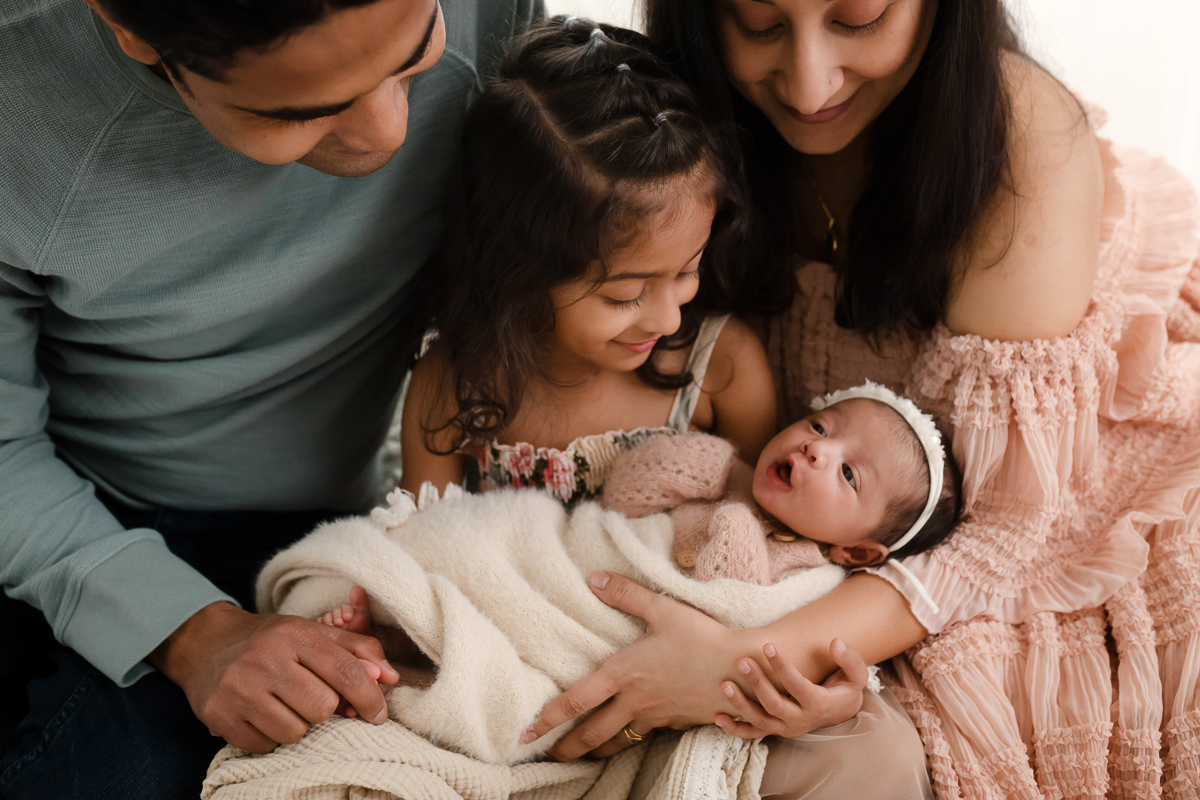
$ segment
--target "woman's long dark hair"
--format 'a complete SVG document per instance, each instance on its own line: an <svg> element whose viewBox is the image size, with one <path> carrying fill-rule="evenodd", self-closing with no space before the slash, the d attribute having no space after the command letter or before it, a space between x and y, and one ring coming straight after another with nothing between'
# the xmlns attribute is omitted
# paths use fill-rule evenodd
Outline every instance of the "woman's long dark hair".
<svg viewBox="0 0 1200 800"><path fill-rule="evenodd" d="M1003 52L1020 53L1020 45L1001 0L942 0L938 5L927 49L909 83L875 121L870 132L868 181L853 211L846 250L838 265L837 324L868 335L888 332L905 325L925 331L942 320L952 280L956 253L998 189L1007 185L1009 104L1002 73ZM792 194L782 167L790 148L762 113L732 89L722 62L712 0L647 0L647 30L665 58L692 86L715 119L736 122L742 133L734 142L746 164L751 209L768 240L770 255L762 261L767 269L789 271L794 263Z"/></svg>
<svg viewBox="0 0 1200 800"><path fill-rule="evenodd" d="M497 73L466 115L461 164L452 190L443 248L417 278L416 289L429 299L421 321L437 328L437 342L459 412L454 419L436 419L436 404L425 414L426 439L453 446L493 436L514 418L532 378L547 378L539 361L539 339L554 328L553 287L597 277L593 267L630 242L657 213L669 210L685 196L714 198L718 211L700 267L700 287L696 299L682 308L680 331L659 341L655 349L687 347L707 313L745 306L751 266L737 257L743 203L723 161L718 133L703 118L692 90L651 52L648 40L637 33L572 17L557 17L536 26L513 43L498 64ZM690 374L665 374L653 354L637 372L650 385L673 389L691 380Z"/></svg>

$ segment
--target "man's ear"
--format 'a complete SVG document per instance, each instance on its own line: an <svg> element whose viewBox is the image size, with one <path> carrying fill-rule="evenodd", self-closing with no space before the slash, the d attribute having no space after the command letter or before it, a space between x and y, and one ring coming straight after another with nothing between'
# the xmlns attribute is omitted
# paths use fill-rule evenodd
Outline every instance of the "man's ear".
<svg viewBox="0 0 1200 800"><path fill-rule="evenodd" d="M115 21L98 0L83 0L112 30L122 50L127 56L148 66L154 66L160 63L161 59L156 51L152 48L142 39Z"/></svg>
<svg viewBox="0 0 1200 800"><path fill-rule="evenodd" d="M869 540L863 540L850 546L832 546L829 551L829 557L834 562L847 567L859 567L874 566L886 560L889 554L888 548L883 544Z"/></svg>

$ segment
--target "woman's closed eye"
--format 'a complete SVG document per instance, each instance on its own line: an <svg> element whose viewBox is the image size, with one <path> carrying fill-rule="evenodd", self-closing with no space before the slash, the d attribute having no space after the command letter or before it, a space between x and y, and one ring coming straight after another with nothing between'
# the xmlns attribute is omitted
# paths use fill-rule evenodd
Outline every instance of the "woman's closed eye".
<svg viewBox="0 0 1200 800"><path fill-rule="evenodd" d="M743 35L751 39L766 39L770 38L779 32L783 27L782 23L778 23L761 30L750 28L739 22L738 27Z"/></svg>
<svg viewBox="0 0 1200 800"><path fill-rule="evenodd" d="M853 36L861 36L870 34L877 30L881 25L889 7L885 8L876 18L868 22L861 24L852 24L840 21L834 21L834 25L848 35Z"/></svg>

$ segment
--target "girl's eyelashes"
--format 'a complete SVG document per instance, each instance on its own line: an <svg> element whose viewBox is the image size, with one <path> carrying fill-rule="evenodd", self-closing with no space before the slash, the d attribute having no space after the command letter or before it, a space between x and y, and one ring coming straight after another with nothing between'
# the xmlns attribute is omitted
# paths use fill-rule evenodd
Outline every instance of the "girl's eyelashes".
<svg viewBox="0 0 1200 800"><path fill-rule="evenodd" d="M609 298L611 304L617 308L622 309L632 309L640 306L643 301L643 295L640 295L630 300L618 300Z"/></svg>
<svg viewBox="0 0 1200 800"><path fill-rule="evenodd" d="M842 474L845 479L850 485L852 488L857 489L856 481L852 469L846 464L842 464L841 468Z"/></svg>

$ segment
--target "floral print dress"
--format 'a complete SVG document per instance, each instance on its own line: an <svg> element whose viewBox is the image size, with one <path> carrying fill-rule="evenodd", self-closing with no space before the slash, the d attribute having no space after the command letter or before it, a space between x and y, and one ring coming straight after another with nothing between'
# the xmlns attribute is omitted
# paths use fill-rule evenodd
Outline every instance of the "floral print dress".
<svg viewBox="0 0 1200 800"><path fill-rule="evenodd" d="M504 444L494 440L486 445L469 445L465 451L477 459L479 467L479 491L489 491L499 488L533 488L547 490L568 506L598 496L617 456L653 438L688 431L712 351L729 315L708 317L701 325L686 366L694 380L677 392L666 426L611 431L579 437L562 449L534 446L528 443Z"/></svg>

